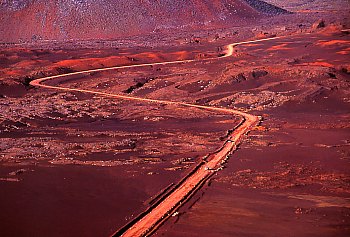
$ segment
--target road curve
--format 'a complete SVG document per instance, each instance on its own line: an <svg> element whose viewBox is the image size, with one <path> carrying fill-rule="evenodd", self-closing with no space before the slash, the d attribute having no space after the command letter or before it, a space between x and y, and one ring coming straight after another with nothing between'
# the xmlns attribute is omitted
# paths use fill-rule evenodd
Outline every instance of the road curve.
<svg viewBox="0 0 350 237"><path fill-rule="evenodd" d="M174 61L161 62L142 64L102 68L82 71L69 73L41 78L31 81L30 85L49 89L87 93L105 97L127 100L139 101L143 102L181 106L203 109L213 111L219 113L239 115L244 118L242 122L228 137L220 149L206 158L194 171L189 174L158 202L132 223L127 229L115 232L114 236L133 237L149 235L153 231L162 223L178 208L200 188L202 184L216 172L222 168L222 165L233 150L235 150L243 135L247 133L250 129L258 123L259 118L255 116L238 110L222 108L172 101L161 100L142 98L96 91L63 87L43 84L45 82L51 80L75 75L112 70L133 68L160 65L164 65L195 62L196 61L203 61L226 58L232 56L234 51L234 47L239 45L277 39L281 37L270 38L240 42L227 45L224 56L217 58L200 59L198 60L194 59Z"/></svg>

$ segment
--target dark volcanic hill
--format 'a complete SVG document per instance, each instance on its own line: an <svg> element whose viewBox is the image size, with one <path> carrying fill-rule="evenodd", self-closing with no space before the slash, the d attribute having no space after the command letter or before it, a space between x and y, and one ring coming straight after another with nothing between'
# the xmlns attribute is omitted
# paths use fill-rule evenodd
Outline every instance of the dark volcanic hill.
<svg viewBox="0 0 350 237"><path fill-rule="evenodd" d="M221 27L227 24L240 25L268 14L274 14L285 13L282 9L270 5L266 6L260 1L226 0L146 0L35 0L5 0L0 2L0 41L7 42L17 42L21 40L52 39L62 40L67 39L107 39L161 31L168 31L176 29L189 29Z"/></svg>

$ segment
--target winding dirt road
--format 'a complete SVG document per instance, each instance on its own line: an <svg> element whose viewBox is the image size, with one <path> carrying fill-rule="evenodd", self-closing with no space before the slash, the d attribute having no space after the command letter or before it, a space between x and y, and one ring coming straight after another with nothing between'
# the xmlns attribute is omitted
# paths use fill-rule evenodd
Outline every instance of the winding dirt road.
<svg viewBox="0 0 350 237"><path fill-rule="evenodd" d="M124 228L116 232L113 236L133 237L140 236L146 236L150 234L174 212L178 208L200 188L202 184L216 172L222 168L222 164L226 161L231 152L235 150L243 135L247 133L250 129L258 123L259 118L253 115L247 113L232 109L221 108L187 103L135 97L89 90L68 88L59 86L45 85L44 82L54 79L89 73L120 69L124 69L160 65L187 63L198 61L216 60L232 56L234 51L234 46L245 44L277 39L281 37L279 37L233 43L228 45L224 56L217 58L213 58L198 60L192 59L188 60L161 62L124 66L120 66L88 70L46 77L31 81L30 85L49 89L87 93L112 98L139 101L150 103L166 104L180 106L209 110L214 111L218 113L238 115L244 118L242 121L228 137L221 148L217 151L209 156L182 180L169 192L145 212Z"/></svg>

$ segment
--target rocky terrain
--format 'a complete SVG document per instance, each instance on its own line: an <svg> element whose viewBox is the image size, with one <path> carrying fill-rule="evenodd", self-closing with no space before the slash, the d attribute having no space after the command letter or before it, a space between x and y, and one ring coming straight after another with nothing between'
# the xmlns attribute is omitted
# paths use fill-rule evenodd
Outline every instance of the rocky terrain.
<svg viewBox="0 0 350 237"><path fill-rule="evenodd" d="M197 195L157 232L156 236L281 236L343 236L349 233L350 218L349 205L349 107L349 87L348 58L342 48L347 48L349 43L348 34L324 32L316 35L293 37L273 43L251 44L237 48L237 57L234 61L232 67L226 66L225 70L230 76L225 78L226 83L213 89L215 96L209 96L200 101L215 105L240 107L264 116L262 126L256 128L233 156L225 169L208 183L208 187ZM223 93L227 89L231 93Z"/></svg>
<svg viewBox="0 0 350 237"><path fill-rule="evenodd" d="M169 32L175 29L185 31L210 28L221 28L227 24L241 25L260 18L264 15L278 14L287 12L279 8L264 5L259 1L227 0L214 1L195 1L191 0L173 1L146 1L132 0L115 2L110 0L97 1L89 0L76 1L72 0L66 0L44 1L40 0L30 1L6 1L0 3L0 28L1 32L0 41L7 42L13 42L33 40L101 39L107 39L144 34L156 34L160 32Z"/></svg>
<svg viewBox="0 0 350 237"><path fill-rule="evenodd" d="M2 193L0 200L0 233L5 236L109 236L151 205L209 154L220 148L230 132L240 123L241 117L196 108L108 98L80 92L31 87L30 82L41 77L106 67L196 59L192 62L92 72L51 80L45 84L71 88L158 100L175 101L215 107L236 109L262 117L262 121L245 138L237 151L231 155L223 170L215 174L195 195L155 232L153 236L347 236L350 232L349 177L350 62L349 7L342 1L336 1L330 6L321 1L244 1L156 1L124 1L120 5L107 1L0 1L0 13L1 46L0 51L0 186ZM225 57L225 46L235 42L268 38L277 36L274 40L243 44L235 47L232 57Z"/></svg>

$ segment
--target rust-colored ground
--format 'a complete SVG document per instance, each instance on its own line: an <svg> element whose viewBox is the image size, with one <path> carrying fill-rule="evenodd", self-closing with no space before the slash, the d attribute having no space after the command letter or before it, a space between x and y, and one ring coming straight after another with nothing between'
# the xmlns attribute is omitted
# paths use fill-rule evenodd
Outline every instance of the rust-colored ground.
<svg viewBox="0 0 350 237"><path fill-rule="evenodd" d="M195 104L243 110L263 117L264 121L252 131L226 165L226 169L218 173L184 206L155 232L156 236L347 236L350 224L349 191L349 34L341 24L329 25L327 21L326 27L291 30L276 27L268 32L253 32L233 36L232 32L214 41L212 35L199 37L199 42L176 37L168 47L162 43L137 48L131 43L119 48L97 44L70 50L77 45L18 45L1 49L0 120L0 188L2 192L0 200L0 232L5 236L108 236L146 209L160 192L186 175L204 156L220 147L231 129L239 123L241 117L221 114L200 109L119 100L76 92L50 90L28 86L30 81L43 76L104 67L190 59L200 59L191 63L123 69L79 75L63 79L52 80L47 84L152 99L177 101ZM283 38L238 46L234 48L234 56L217 60L199 60L220 56L225 45L246 39L271 36L276 33Z"/></svg>
<svg viewBox="0 0 350 237"><path fill-rule="evenodd" d="M155 236L323 236L344 236L349 234L350 217L349 174L349 78L348 69L349 57L337 53L347 47L350 37L341 33L331 35L317 34L278 40L257 45L238 46L236 66L241 66L243 71L236 71L236 86L231 88L241 96L231 95L214 101L226 106L242 101L241 107L253 108L259 114L263 114L265 120L260 127L250 133L250 137L235 154L223 171L209 183L207 188L197 196L162 228L158 232ZM245 72L253 64L254 71L250 75ZM283 50L270 50L283 47Z"/></svg>

